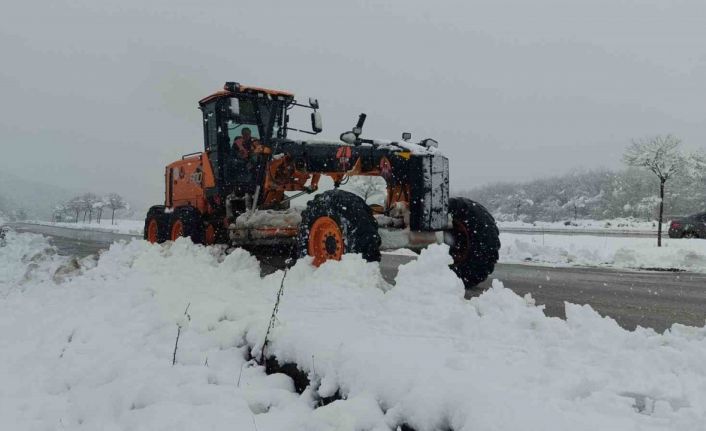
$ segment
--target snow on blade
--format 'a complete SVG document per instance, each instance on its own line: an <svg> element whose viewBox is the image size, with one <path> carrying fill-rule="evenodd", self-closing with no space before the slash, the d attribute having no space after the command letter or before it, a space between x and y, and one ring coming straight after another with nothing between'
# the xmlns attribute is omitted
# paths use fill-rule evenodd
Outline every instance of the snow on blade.
<svg viewBox="0 0 706 431"><path fill-rule="evenodd" d="M246 362L250 352L259 353L283 272L261 278L258 262L242 249L224 256L218 248L205 248L181 239L172 244L152 245L139 241L113 245L94 266L84 263L57 283L50 276L25 279L22 289L15 289L18 278L3 276L0 282L5 296L0 302L0 324L3 340L0 350L0 429L129 429L388 430L404 423L419 431L440 429L551 430L640 429L700 429L706 414L706 367L706 329L676 325L662 335L646 328L628 332L586 306L566 305L567 320L548 318L529 296L520 298L496 280L489 291L469 301L462 299L462 284L447 267L450 260L445 246L434 246L423 251L418 260L401 267L394 288L384 283L377 265L352 256L314 268L305 257L288 272L276 325L266 352L282 362L294 362L308 374L313 385L299 396L290 379L282 375L266 375L262 367ZM27 263L21 256L41 252L47 244L13 233L0 248L0 268L20 275L33 263L33 273L54 273L56 263L49 260ZM338 393L344 398L319 408L316 400ZM181 328L175 367L171 364L178 324Z"/></svg>

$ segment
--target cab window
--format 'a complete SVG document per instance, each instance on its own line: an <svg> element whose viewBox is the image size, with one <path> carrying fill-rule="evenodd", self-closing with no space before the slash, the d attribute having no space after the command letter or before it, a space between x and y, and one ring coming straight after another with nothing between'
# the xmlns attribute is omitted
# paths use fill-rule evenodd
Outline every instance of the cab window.
<svg viewBox="0 0 706 431"><path fill-rule="evenodd" d="M261 134L258 125L256 106L253 100L245 98L230 98L231 111L234 115L227 121L228 134L231 145L234 140L242 135L242 130L246 128L250 129L252 138L257 139L261 139Z"/></svg>

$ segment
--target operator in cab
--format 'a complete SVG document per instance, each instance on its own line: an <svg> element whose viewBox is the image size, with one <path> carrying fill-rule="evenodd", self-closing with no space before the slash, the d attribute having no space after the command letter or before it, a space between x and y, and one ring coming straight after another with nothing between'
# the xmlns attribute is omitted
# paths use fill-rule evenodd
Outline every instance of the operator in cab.
<svg viewBox="0 0 706 431"><path fill-rule="evenodd" d="M235 161L235 174L234 179L238 186L239 193L253 194L257 185L259 176L258 173L263 166L260 155L264 151L264 147L257 138L253 137L250 127L242 127L241 132L241 136L237 136L233 141L232 149Z"/></svg>
<svg viewBox="0 0 706 431"><path fill-rule="evenodd" d="M260 142L252 136L250 128L244 126L240 136L234 139L233 145L233 149L237 157L243 160L249 161L260 149Z"/></svg>

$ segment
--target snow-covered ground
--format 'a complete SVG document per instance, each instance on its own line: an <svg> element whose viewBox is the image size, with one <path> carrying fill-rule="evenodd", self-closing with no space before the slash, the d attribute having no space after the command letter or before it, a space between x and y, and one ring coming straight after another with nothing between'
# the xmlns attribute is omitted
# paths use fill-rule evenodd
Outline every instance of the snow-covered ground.
<svg viewBox="0 0 706 431"><path fill-rule="evenodd" d="M104 219L99 223L95 222L89 223L80 221L76 223L70 222L58 222L32 221L28 223L50 226L54 226L82 230L92 230L125 234L142 235L144 228L144 220L138 220L116 219L114 224L111 225L110 219Z"/></svg>
<svg viewBox="0 0 706 431"><path fill-rule="evenodd" d="M698 272L706 272L706 240L698 239L669 239L664 235L662 248L656 248L656 236L635 237L608 235L603 236L589 235L581 235L576 232L569 234L543 234L538 226L540 231L534 234L501 231L501 239L500 262L563 266L598 266L625 269L677 269ZM88 232L93 231L124 233L142 236L143 222L131 220L118 220L115 225L89 223L40 223L49 226L66 227ZM403 249L384 252L390 254L417 256L415 252ZM631 225L635 229L642 229L643 225ZM627 225L615 224L623 228Z"/></svg>
<svg viewBox="0 0 706 431"><path fill-rule="evenodd" d="M56 255L42 236L9 232L0 250L0 429L192 430L197 429L274 430L389 430L404 422L419 430L594 430L599 429L700 430L706 422L706 329L676 325L661 335L647 328L629 332L585 306L566 304L567 321L546 317L529 296L519 297L496 281L492 289L469 301L462 299L463 285L447 267L449 258L446 246L434 246L422 252L418 260L401 267L394 288L382 279L378 265L352 255L314 269L305 258L286 274L284 293L267 353L285 362L297 362L314 383L302 396L294 393L292 380L282 375L266 375L263 368L246 360L260 352L283 272L261 278L257 260L240 249L225 257L218 248L204 248L183 240L159 246L140 241L114 244L96 260L71 261ZM317 408L319 399L338 392L344 399ZM175 366L171 365L178 324L181 328Z"/></svg>
<svg viewBox="0 0 706 431"><path fill-rule="evenodd" d="M501 240L500 261L504 263L522 263L582 266L604 266L637 269L643 268L678 269L699 272L706 272L706 239L675 239L663 238L663 246L658 249L656 237L630 237L583 235L564 235L518 234L502 232L500 236Z"/></svg>
<svg viewBox="0 0 706 431"><path fill-rule="evenodd" d="M516 230L539 231L581 232L582 231L594 233L606 232L611 233L657 233L657 223L630 219L612 219L610 220L578 220L572 221L568 224L564 222L537 222L531 223L508 221L499 221L498 225L501 231L511 232ZM144 222L140 220L128 220L120 219L115 221L115 225L111 225L109 220L102 220L100 224L95 222L89 223L80 222L76 223L67 222L54 223L56 222L34 221L30 223L84 230L92 230L137 235L142 235L144 227ZM663 224L663 231L666 235L668 224Z"/></svg>
<svg viewBox="0 0 706 431"><path fill-rule="evenodd" d="M610 232L637 232L641 233L657 231L657 223L626 218L627 219L595 220L572 220L568 224L564 221L556 222L539 222L529 223L518 221L498 221L499 229L551 230L558 230ZM141 235L144 227L144 222L140 220L115 220L115 224L111 225L109 220L102 220L100 224L95 222L91 223L77 222L79 223L65 222L58 223L39 221L34 221L31 223L89 230L99 230L120 233ZM663 226L665 234L669 226L666 222Z"/></svg>
<svg viewBox="0 0 706 431"><path fill-rule="evenodd" d="M556 234L541 234L542 229L558 228L559 224L539 224L533 228L538 230L537 234L517 233L501 231L501 239L500 262L566 266L598 266L628 269L677 269L698 272L706 272L706 240L696 239L670 239L664 234L662 248L656 248L656 237L647 236L643 237L580 235L576 231L566 235ZM112 226L108 223L61 223L37 222L42 225L64 227L85 231L96 231L142 235L143 222L132 220L116 220L116 224ZM611 226L605 227L603 231L609 231L613 225L618 229L633 229L633 231L645 231L649 227L646 222L629 224L625 221L613 220ZM594 221L590 224L581 224L575 229L588 229L594 235L599 223ZM404 249L384 252L390 254L416 256L416 252ZM513 224L514 228L522 224Z"/></svg>
<svg viewBox="0 0 706 431"><path fill-rule="evenodd" d="M586 219L552 222L548 222L538 221L530 223L519 221L497 221L498 225L501 230L523 229L526 230L557 230L586 231L609 232L633 232L638 233L657 232L658 223L655 221L647 221L630 218L619 218L621 219L597 220ZM663 225L663 231L666 232L669 226L669 219Z"/></svg>

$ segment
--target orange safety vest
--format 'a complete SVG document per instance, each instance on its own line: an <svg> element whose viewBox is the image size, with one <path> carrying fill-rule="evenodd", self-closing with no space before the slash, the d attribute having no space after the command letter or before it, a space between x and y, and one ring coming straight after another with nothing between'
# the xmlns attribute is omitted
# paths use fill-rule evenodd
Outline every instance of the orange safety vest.
<svg viewBox="0 0 706 431"><path fill-rule="evenodd" d="M261 146L258 140L251 138L247 142L242 136L236 138L233 145L235 150L237 151L240 157L244 159L248 159L253 151L257 152Z"/></svg>

